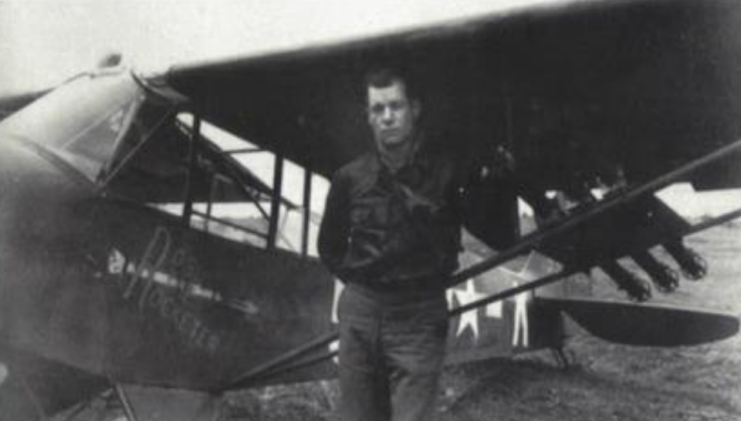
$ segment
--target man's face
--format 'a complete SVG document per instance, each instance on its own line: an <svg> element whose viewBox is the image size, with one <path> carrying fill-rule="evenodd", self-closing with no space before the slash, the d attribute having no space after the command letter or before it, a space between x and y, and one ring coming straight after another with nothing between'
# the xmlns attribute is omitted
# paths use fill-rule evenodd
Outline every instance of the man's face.
<svg viewBox="0 0 741 421"><path fill-rule="evenodd" d="M415 125L419 112L419 105L408 98L403 82L397 80L387 87L368 86L368 117L377 145L390 149L402 145L413 137Z"/></svg>

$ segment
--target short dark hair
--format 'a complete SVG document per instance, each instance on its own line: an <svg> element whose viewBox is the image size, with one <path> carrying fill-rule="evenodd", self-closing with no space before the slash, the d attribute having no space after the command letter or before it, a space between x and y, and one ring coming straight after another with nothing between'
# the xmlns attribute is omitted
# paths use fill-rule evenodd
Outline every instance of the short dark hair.
<svg viewBox="0 0 741 421"><path fill-rule="evenodd" d="M417 99L416 94L412 85L406 75L399 71L399 70L387 67L370 70L365 77L365 87L384 88L388 87L399 81L404 85L406 94L409 99Z"/></svg>

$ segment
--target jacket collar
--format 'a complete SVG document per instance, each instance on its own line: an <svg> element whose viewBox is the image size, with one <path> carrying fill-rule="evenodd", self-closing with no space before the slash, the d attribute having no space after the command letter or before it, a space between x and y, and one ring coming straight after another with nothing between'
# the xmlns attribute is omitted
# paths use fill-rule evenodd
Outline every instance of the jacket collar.
<svg viewBox="0 0 741 421"><path fill-rule="evenodd" d="M427 143L425 134L420 132L412 141L413 143L410 155L406 162L397 170L396 174L402 174L410 168L415 167L423 171L429 170L430 160L427 151ZM394 175L381 152L377 146L373 155L374 169L379 172L384 172L389 174L387 175Z"/></svg>

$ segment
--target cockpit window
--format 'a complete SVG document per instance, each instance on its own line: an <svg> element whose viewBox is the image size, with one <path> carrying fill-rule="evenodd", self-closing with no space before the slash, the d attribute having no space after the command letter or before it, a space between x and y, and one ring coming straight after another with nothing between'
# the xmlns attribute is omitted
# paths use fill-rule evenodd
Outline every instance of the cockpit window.
<svg viewBox="0 0 741 421"><path fill-rule="evenodd" d="M97 76L91 75L83 75L60 87L0 123L0 132L23 139L45 149L64 160L86 176L95 182L114 153L132 117L144 99L144 94L128 72L114 75Z"/></svg>

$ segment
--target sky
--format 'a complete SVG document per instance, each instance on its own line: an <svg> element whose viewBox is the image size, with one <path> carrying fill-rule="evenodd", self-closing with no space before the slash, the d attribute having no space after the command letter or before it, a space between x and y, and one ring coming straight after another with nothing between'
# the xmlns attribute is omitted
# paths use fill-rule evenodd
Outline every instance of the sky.
<svg viewBox="0 0 741 421"><path fill-rule="evenodd" d="M299 47L314 43L355 37L412 27L426 23L457 20L485 13L506 11L537 3L558 3L562 0L242 0L0 0L0 95L53 85L79 72L88 70L108 52L121 52L129 64L142 71L156 71L174 64L247 55L255 52Z"/></svg>

